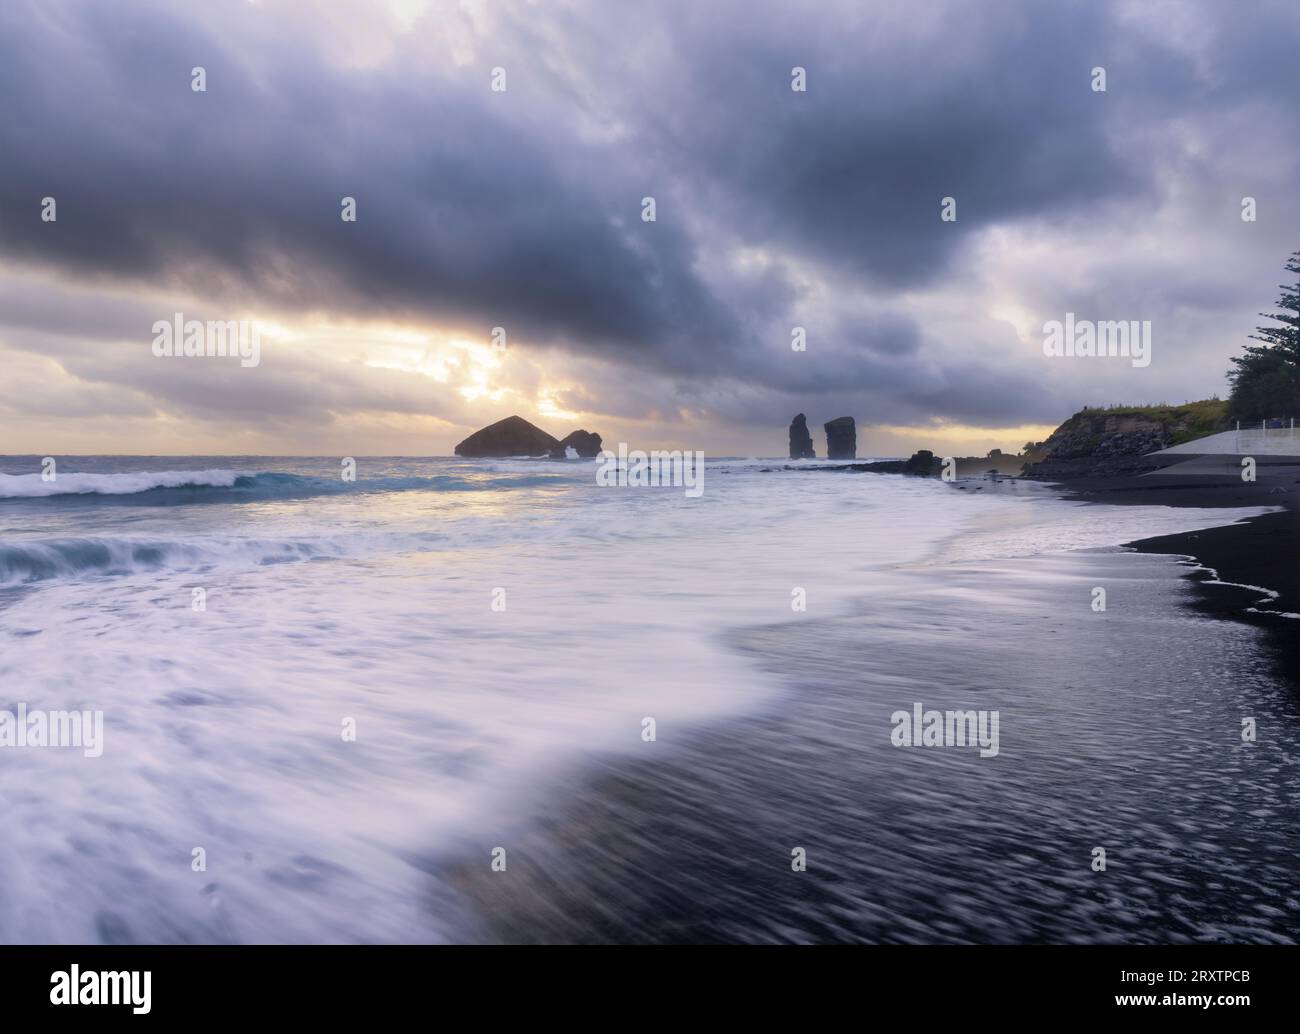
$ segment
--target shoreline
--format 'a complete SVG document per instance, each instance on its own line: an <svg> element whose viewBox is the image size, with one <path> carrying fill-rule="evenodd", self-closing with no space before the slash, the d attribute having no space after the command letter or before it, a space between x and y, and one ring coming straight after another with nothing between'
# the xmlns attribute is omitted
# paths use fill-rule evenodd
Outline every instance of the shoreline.
<svg viewBox="0 0 1300 1034"><path fill-rule="evenodd" d="M1238 509L1277 506L1276 512L1235 519L1223 525L1198 531L1145 537L1115 544L1135 552L1183 557L1197 596L1188 605L1205 616L1245 623L1265 629L1278 672L1300 694L1300 611L1300 460L1265 458L1258 464L1256 482L1247 483L1220 468L1178 463L1142 474L1082 476L1055 478L984 474L960 477L951 485L966 490L973 482L1014 483L1024 481L1055 490L1063 500L1096 504ZM805 468L849 473L906 474L902 460Z"/></svg>
<svg viewBox="0 0 1300 1034"><path fill-rule="evenodd" d="M1293 689L1300 693L1300 613L1297 609L1300 555L1300 512L1284 510L1197 532L1154 537L1124 544L1137 552L1183 556L1197 596L1188 604L1197 612L1213 618L1250 624L1264 629L1278 672Z"/></svg>
<svg viewBox="0 0 1300 1034"><path fill-rule="evenodd" d="M1280 890L1294 881L1294 854L1284 839L1247 836L1258 824L1259 785L1248 774L1286 770L1293 750L1288 737L1275 737L1244 751L1234 735L1240 712L1270 723L1294 721L1294 694L1267 662L1264 633L1227 620L1211 636L1186 605L1185 574L1166 556L1181 534L1153 538L1151 550L1076 550L1016 559L957 561L938 592L924 569L888 600L865 594L852 609L793 634L785 622L736 630L731 645L788 690L753 714L700 723L641 756L606 756L555 775L545 791L553 809L517 830L516 881L506 886L481 870L481 844L440 874L451 885L462 934L479 943L1145 943L1290 942L1297 906ZM985 760L973 752L898 749L887 735L891 710L918 701L934 706L991 707L1003 715L1003 755ZM1108 613L1077 620L1081 591L1108 578L1127 583L1123 601ZM1095 844L1115 845L1114 871L1101 883L1087 863ZM1212 874L1179 846L1192 837L1217 860ZM905 638L880 636L881 621L911 630ZM791 870L792 849L807 849L807 871ZM993 884L985 876L994 865L1009 875ZM1204 904L1189 913L1187 893ZM1283 807L1270 793L1262 807Z"/></svg>
<svg viewBox="0 0 1300 1034"><path fill-rule="evenodd" d="M1188 605L1205 616L1245 623L1264 629L1277 669L1294 691L1300 692L1300 619L1286 615L1300 614L1300 463L1260 463L1257 482L1244 484L1239 478L1213 473L1182 474L1169 469L1142 476L1091 477L1045 481L1061 490L1064 499L1107 505L1153 505L1234 509L1253 506L1274 506L1282 509L1204 530L1143 538L1120 544L1139 553L1171 555L1186 558L1187 576L1195 585L1195 599Z"/></svg>

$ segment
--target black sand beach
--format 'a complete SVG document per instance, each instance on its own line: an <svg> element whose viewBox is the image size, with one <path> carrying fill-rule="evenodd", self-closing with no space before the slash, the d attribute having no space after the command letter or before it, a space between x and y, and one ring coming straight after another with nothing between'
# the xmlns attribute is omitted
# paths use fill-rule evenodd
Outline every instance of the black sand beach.
<svg viewBox="0 0 1300 1034"><path fill-rule="evenodd" d="M789 687L788 695L754 716L718 722L564 776L540 793L560 809L507 836L513 847L509 876L487 873L479 862L491 843L469 846L434 885L457 888L458 901L430 900L441 920L458 911L457 937L485 942L1008 943L1282 943L1300 929L1300 901L1295 897L1300 815L1292 790L1294 695L1259 662L1263 631L1178 607L1181 577L1166 557L1102 553L945 569L945 588L919 575L915 591L793 635L786 626L748 630L733 644ZM1002 717L1001 755L990 760L964 750L897 749L889 740L890 711L915 699L937 707L998 708ZM1125 585L1126 606L1080 621L1077 601L1096 580ZM905 647L880 648L879 624L892 619L914 630ZM1256 718L1265 734L1252 746L1239 740L1241 714ZM1090 868L1097 846L1108 852L1106 873ZM807 871L792 870L793 849L806 850Z"/></svg>
<svg viewBox="0 0 1300 1034"><path fill-rule="evenodd" d="M509 881L482 874L476 861L489 844L465 851L476 862L436 867L458 898L429 901L444 916L457 911L461 936L487 942L1291 943L1299 926L1300 808L1293 793L1295 682L1267 660L1270 644L1281 661L1300 621L1247 611L1264 594L1208 584L1163 554L1193 555L1228 578L1283 593L1270 609L1288 609L1295 598L1296 509L1288 510L1206 532L1141 540L1131 553L1092 551L945 566L943 583L918 570L912 588L889 598L864 598L856 612L795 631L784 625L741 630L732 645L788 686L788 694L751 717L720 721L647 748L642 759L610 758L538 792L564 807L510 837L518 845ZM896 748L888 738L890 710L914 699L938 707L998 708L1002 717L1002 754ZM1102 480L1062 486L1074 498L1095 502L1241 507L1295 498L1276 469L1257 487ZM1077 600L1095 583L1123 585L1108 611L1081 619ZM1241 716L1255 718L1263 732L1258 743L1241 742ZM1108 869L1099 874L1089 864L1098 846L1108 853ZM807 871L791 869L794 848L807 850ZM909 629L900 644L881 629Z"/></svg>
<svg viewBox="0 0 1300 1034"><path fill-rule="evenodd" d="M1279 668L1294 687L1300 688L1300 620L1281 615L1300 613L1300 463L1293 461L1260 462L1255 483L1243 482L1238 475L1184 465L1137 477L1083 478L1058 483L1068 498L1113 505L1158 505L1188 507L1231 507L1276 506L1283 510L1201 531L1142 539L1126 544L1140 552L1192 556L1198 565L1216 573L1195 569L1188 573L1197 586L1196 610L1211 616L1241 621L1267 628ZM1278 594L1269 600L1256 587Z"/></svg>

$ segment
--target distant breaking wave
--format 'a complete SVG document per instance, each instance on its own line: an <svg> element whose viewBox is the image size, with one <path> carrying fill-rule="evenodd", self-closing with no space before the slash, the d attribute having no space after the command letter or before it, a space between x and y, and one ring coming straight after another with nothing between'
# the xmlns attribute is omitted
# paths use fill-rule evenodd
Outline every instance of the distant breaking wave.
<svg viewBox="0 0 1300 1034"><path fill-rule="evenodd" d="M166 569L182 571L199 569L236 556L254 563L270 563L309 559L334 552L327 545L301 541L264 541L236 540L195 543L104 538L68 538L0 545L0 585L11 585L88 575L121 575Z"/></svg>
<svg viewBox="0 0 1300 1034"><path fill-rule="evenodd" d="M565 480L560 474L522 475L513 477L463 478L451 475L384 477L346 482L341 479L271 472L243 474L237 471L216 469L197 471L170 471L104 474L60 473L55 481L43 481L40 474L0 475L0 499L32 499L58 497L129 497L131 503L162 505L211 501L230 502L391 491L469 491L514 488L543 487Z"/></svg>
<svg viewBox="0 0 1300 1034"><path fill-rule="evenodd" d="M142 573L179 573L203 571L219 567L256 566L361 556L380 550L413 551L431 549L446 541L443 533L436 531L409 533L355 534L313 538L257 539L223 536L198 539L157 539L122 537L70 537L0 543L0 588L47 581L101 576L118 577Z"/></svg>
<svg viewBox="0 0 1300 1034"><path fill-rule="evenodd" d="M28 498L77 494L121 495L138 493L152 489L188 487L233 487L242 477L236 470L208 470L203 471L170 471L106 474L80 473L65 473L50 481L43 480L40 474L0 475L0 498Z"/></svg>

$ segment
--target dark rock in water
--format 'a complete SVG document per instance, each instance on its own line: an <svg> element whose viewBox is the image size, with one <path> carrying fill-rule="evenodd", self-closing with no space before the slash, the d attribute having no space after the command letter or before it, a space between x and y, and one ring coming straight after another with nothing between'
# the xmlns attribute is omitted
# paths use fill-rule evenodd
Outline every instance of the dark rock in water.
<svg viewBox="0 0 1300 1034"><path fill-rule="evenodd" d="M602 450L602 439L600 435L580 429L572 432L551 449L550 456L554 459L562 459L567 457L566 449L570 447L576 451L579 457L586 458L596 457Z"/></svg>
<svg viewBox="0 0 1300 1034"><path fill-rule="evenodd" d="M812 439L807 427L805 414L799 413L792 421L789 430L789 458L794 459L809 459L816 458Z"/></svg>
<svg viewBox="0 0 1300 1034"><path fill-rule="evenodd" d="M479 430L455 446L455 455L465 457L547 456L559 443L554 437L515 414Z"/></svg>
<svg viewBox="0 0 1300 1034"><path fill-rule="evenodd" d="M827 459L856 459L856 431L854 418L849 416L834 419L824 425L827 441Z"/></svg>
<svg viewBox="0 0 1300 1034"><path fill-rule="evenodd" d="M941 461L937 461L932 451L928 450L919 450L910 457L904 464L903 473L928 475L940 473Z"/></svg>
<svg viewBox="0 0 1300 1034"><path fill-rule="evenodd" d="M930 450L920 450L907 460L889 460L831 466L820 466L809 469L837 472L863 472L889 474L903 474L921 476L938 476L942 471L942 460L936 458ZM796 469L791 466L784 469Z"/></svg>

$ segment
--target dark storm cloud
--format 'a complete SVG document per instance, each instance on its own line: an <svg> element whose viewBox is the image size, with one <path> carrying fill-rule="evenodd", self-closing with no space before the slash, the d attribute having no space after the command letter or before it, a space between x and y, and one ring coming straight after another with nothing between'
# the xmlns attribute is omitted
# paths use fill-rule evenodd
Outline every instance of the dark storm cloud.
<svg viewBox="0 0 1300 1034"><path fill-rule="evenodd" d="M690 330L716 337L725 325L720 307L691 276L690 241L671 221L640 232L639 202L643 192L604 181L602 149L565 139L561 127L530 124L527 111L487 89L487 69L474 69L455 78L385 69L363 75L338 72L290 44L259 55L232 53L224 41L155 6L55 5L67 20L21 4L0 17L0 88L9 103L0 130L0 149L11 157L0 177L0 229L6 254L92 276L131 277L280 305L397 316L421 316L488 329L495 324L523 327L531 339L563 338L600 347L656 347ZM59 222L51 227L33 217L46 194L57 198ZM344 195L358 199L359 221L343 224L338 209ZM190 92L190 67L205 66L210 90Z"/></svg>
<svg viewBox="0 0 1300 1034"><path fill-rule="evenodd" d="M1214 75L1202 75L1188 47L1161 46L1104 3L852 4L662 4L631 15L621 4L559 9L503 4L468 64L445 60L442 27L456 10L438 9L397 42L388 61L351 66L321 52L313 35L248 30L266 12L237 3L211 5L230 31L217 32L179 6L21 1L0 7L0 257L85 279L136 282L260 308L423 320L483 335L503 324L517 342L555 346L675 380L714 411L753 414L791 398L865 399L881 422L937 416L988 423L1059 416L1059 398L1032 387L1035 369L983 355L973 342L929 340L923 313L884 310L895 292L942 289L975 232L1004 223L1126 218L1111 204L1158 196L1153 160L1116 143L1179 114L1296 87L1294 16L1285 5L1260 4L1246 27L1209 5L1180 11L1191 30L1232 39L1230 52L1210 51ZM787 340L791 324L807 323L820 348L792 366ZM1087 81L1093 64L1106 64L1112 92L1093 94ZM809 302L807 277L829 277L838 290ZM39 198L58 198L58 224L39 222ZM490 68L507 66L509 91L489 91ZM658 198L658 222L639 221L641 196ZM191 66L207 68L208 93L190 92ZM339 199L357 198L358 223L340 222ZM940 198L957 198L958 222L939 221ZM790 91L792 66L807 68L808 93Z"/></svg>
<svg viewBox="0 0 1300 1034"><path fill-rule="evenodd" d="M1090 67L1116 51L1109 43L1110 27L1096 4L957 5L924 36L901 40L880 35L868 5L837 10L829 18L793 6L759 18L738 49L713 54L701 42L716 38L716 26L698 25L684 57L693 74L668 79L668 106L693 111L675 138L681 158L707 170L714 204L727 208L726 223L745 240L785 246L890 286L909 286L940 276L962 238L994 222L1040 214L1063 217L1092 201L1151 189L1142 174L1112 150L1105 136L1106 102L1088 87ZM1187 73L1165 56L1142 66L1142 81L1177 90ZM806 67L810 86L804 95L790 90L790 66ZM940 200L956 198L958 221L940 222ZM1000 9L1008 18L997 22L990 16Z"/></svg>

